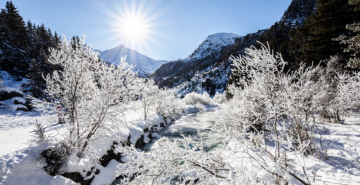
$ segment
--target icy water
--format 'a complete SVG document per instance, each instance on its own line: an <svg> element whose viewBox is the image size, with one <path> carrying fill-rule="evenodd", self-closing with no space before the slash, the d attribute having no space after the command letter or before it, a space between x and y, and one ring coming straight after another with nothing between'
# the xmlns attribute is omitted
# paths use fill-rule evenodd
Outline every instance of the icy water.
<svg viewBox="0 0 360 185"><path fill-rule="evenodd" d="M223 143L221 139L217 137L218 133L215 132L210 129L213 124L215 123L215 119L214 114L218 107L208 107L205 111L196 113L190 113L183 116L178 120L174 121L169 125L163 128L163 130L155 132L161 136L160 138L152 138L151 142L139 148L145 152L161 148L161 143L168 139L173 140L178 138L182 138L181 134L192 137L196 143L200 141L197 134L199 130L204 136L203 140L204 150L208 152L221 148ZM120 183L120 179L116 179L112 184L113 185Z"/></svg>

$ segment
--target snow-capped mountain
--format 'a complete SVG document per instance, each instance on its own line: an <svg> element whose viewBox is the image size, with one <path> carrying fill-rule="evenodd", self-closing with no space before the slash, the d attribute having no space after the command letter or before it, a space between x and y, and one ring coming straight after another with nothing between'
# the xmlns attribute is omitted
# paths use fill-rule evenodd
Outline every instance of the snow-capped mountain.
<svg viewBox="0 0 360 185"><path fill-rule="evenodd" d="M199 93L207 91L211 96L218 92L224 92L229 84L233 84L236 79L231 76L231 65L230 56L234 56L245 55L244 50L252 45L256 45L257 41L266 42L276 35L278 40L282 39L282 42L288 42L290 38L287 34L291 28L303 23L306 17L310 16L313 12L316 5L316 0L292 0L290 5L283 15L281 19L268 29L258 30L258 32L250 33L243 37L230 33L219 33L208 36L202 43L189 57L164 64L158 69L155 72L152 76L160 87L164 87L173 88L177 91L179 96L183 96L190 92L195 92ZM270 43L275 49L280 47L280 45L275 46L276 43ZM290 53L284 53L284 56ZM278 35L282 35L280 39Z"/></svg>
<svg viewBox="0 0 360 185"><path fill-rule="evenodd" d="M116 65L119 64L121 57L122 57L126 56L126 61L130 64L134 64L139 71L139 73L148 73L146 74L152 73L162 65L169 61L159 60L155 60L137 52L137 51L128 48L122 45L120 45L116 47L108 50L102 51L98 51L101 59L105 60L108 62Z"/></svg>
<svg viewBox="0 0 360 185"><path fill-rule="evenodd" d="M236 38L240 38L241 37L237 35L232 33L215 33L217 34L210 35L206 38L198 48L188 57L184 59L184 61L189 60L194 60L203 58L209 55L214 54L216 55L222 48L223 47L228 45L233 44Z"/></svg>
<svg viewBox="0 0 360 185"><path fill-rule="evenodd" d="M219 59L226 54L228 49L230 49L235 42L235 40L244 38L232 33L215 33L217 34L210 35L205 39L195 51L186 58L164 64L157 70L155 72L154 76L156 81L160 87L165 87L174 88L178 93L180 97L190 92L195 92L200 93L206 91L211 95L213 95L217 92L223 92L226 88L229 77L228 73L230 73L230 65L228 60L223 62Z"/></svg>

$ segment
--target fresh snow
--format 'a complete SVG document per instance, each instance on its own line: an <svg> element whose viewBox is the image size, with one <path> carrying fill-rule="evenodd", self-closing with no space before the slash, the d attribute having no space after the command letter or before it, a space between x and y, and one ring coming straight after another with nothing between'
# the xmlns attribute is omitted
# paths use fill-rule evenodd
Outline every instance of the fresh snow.
<svg viewBox="0 0 360 185"><path fill-rule="evenodd" d="M21 184L52 184L56 185L69 184L76 184L70 180L59 175L54 177L47 174L42 168L46 162L44 161L37 161L39 157L38 152L35 147L29 146L29 141L33 136L34 125L38 119L38 121L42 119L39 112L18 112L0 109L0 177L0 185ZM135 145L136 140L144 134L143 129L152 125L160 127L160 125L163 121L163 117L153 112L148 116L148 120L145 122L139 113L134 111L129 111L125 113L128 121L128 128L121 131L124 138L128 138L131 134L130 142ZM79 160L79 158L72 154L69 159L65 170L69 172L75 171L82 172L83 170L90 171L94 164L91 160L83 159ZM106 151L110 149L112 141L96 144L97 152L99 158L106 153ZM61 125L56 124L45 129L47 135L54 135L59 131L53 128ZM104 169L102 166L97 164L96 167L100 169ZM98 182L100 180L95 180L94 183ZM30 178L32 182L27 182ZM156 133L153 137L157 137ZM110 180L105 180L106 182Z"/></svg>
<svg viewBox="0 0 360 185"><path fill-rule="evenodd" d="M0 91L4 91L8 93L15 92L20 94L24 97L14 97L14 98L2 101L0 101L0 109L10 110L11 111L15 111L19 108L22 108L27 109L26 106L19 104L14 104L15 100L16 101L23 104L27 101L24 99L26 95L24 95L23 90L23 85L28 83L29 81L28 79L24 78L20 81L15 81L9 73L5 71L0 71L0 79L2 79L2 84L0 84Z"/></svg>
<svg viewBox="0 0 360 185"><path fill-rule="evenodd" d="M1 83L0 91L5 91L10 93L11 92L17 92L21 94L23 94L21 85L28 83L30 79L24 78L20 81L14 81L10 74L5 71L0 71L0 77L3 81L2 85Z"/></svg>
<svg viewBox="0 0 360 185"><path fill-rule="evenodd" d="M18 114L11 114L10 111L0 110L0 146L1 150L0 157L0 184L6 185L15 184L51 184L55 185L70 184L75 184L74 182L61 176L49 176L42 168L44 161L37 161L38 157L37 151L33 148L29 146L28 141L32 136L33 126L35 119L39 119L38 115L30 112ZM328 134L322 134L324 145L331 160L326 161L320 160L318 158L311 156L305 158L306 169L310 169L317 173L316 184L348 184L360 184L360 132L360 115L353 115L345 120L344 124L332 123L324 123L320 125L328 130ZM118 173L119 169L119 163L113 160L105 167L97 166L101 171L99 175L95 175L95 178L92 184L109 184L114 180ZM132 114L128 115L133 115L132 126L136 128L136 124L140 125L139 129L145 127L144 122L138 118L138 122L134 119L140 115ZM79 168L87 162L79 161L75 158L69 161L75 166L71 166L72 170ZM186 112L196 112L193 107L187 106ZM234 164L241 161L236 161L237 156L233 156L231 163ZM161 117L152 114L152 117L159 122ZM186 125L186 116L178 122ZM47 133L56 132L50 128L47 128ZM154 132L153 137L159 137L161 136ZM10 122L14 122L12 126L8 126ZM176 126L177 122L172 126ZM294 184L299 184L294 181Z"/></svg>

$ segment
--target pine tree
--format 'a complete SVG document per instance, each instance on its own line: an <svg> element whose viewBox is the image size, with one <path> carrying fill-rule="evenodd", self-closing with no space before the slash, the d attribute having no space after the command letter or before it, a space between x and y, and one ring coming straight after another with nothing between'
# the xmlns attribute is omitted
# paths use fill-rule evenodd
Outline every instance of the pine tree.
<svg viewBox="0 0 360 185"><path fill-rule="evenodd" d="M342 51L343 45L332 39L348 32L345 27L345 25L355 20L356 15L353 11L353 6L348 5L347 0L318 0L315 14L306 19L303 25L297 28L296 31L291 40L291 49L298 63L303 62L308 65L320 63L319 62L328 58L333 55L339 54L345 56Z"/></svg>
<svg viewBox="0 0 360 185"><path fill-rule="evenodd" d="M48 56L45 52L42 46L40 46L39 54L38 55L36 59L32 59L28 74L25 76L30 79L30 83L29 83L25 86L29 88L29 90L27 91L31 92L32 96L39 98L41 97L42 98L47 99L46 95L45 97L44 89L46 89L46 83L42 76L43 75L45 76L53 72L53 65L48 62Z"/></svg>
<svg viewBox="0 0 360 185"><path fill-rule="evenodd" d="M1 67L5 70L9 71L12 74L19 79L25 74L29 66L28 61L27 34L25 24L22 18L19 14L17 9L10 0L6 4L5 9L2 9L0 14L1 24L1 28L2 42L1 46L2 54L2 62Z"/></svg>
<svg viewBox="0 0 360 185"><path fill-rule="evenodd" d="M334 39L336 41L341 41L340 43L349 45L348 46L348 47L344 49L344 52L352 52L348 64L349 67L360 68L360 60L359 56L360 46L360 22L359 18L358 20L354 20L358 23L350 24L346 25L346 29L350 30L355 35L351 36L347 36L343 35L338 38ZM360 10L360 0L349 0L349 4L354 6L357 7L353 10L358 13Z"/></svg>

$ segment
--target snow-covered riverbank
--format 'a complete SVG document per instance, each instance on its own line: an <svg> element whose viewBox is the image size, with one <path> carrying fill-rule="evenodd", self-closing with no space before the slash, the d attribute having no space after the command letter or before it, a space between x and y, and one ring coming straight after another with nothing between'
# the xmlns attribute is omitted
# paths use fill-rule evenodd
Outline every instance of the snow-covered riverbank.
<svg viewBox="0 0 360 185"><path fill-rule="evenodd" d="M42 167L47 163L43 160L39 160L39 154L35 147L29 146L29 141L33 136L34 125L37 119L41 119L40 115L35 112L18 112L2 110L0 117L0 184L47 184L76 184L76 183L60 175L55 176L51 176L46 173ZM140 113L129 111L126 116L128 123L127 130L121 131L125 138L129 138L128 140L129 144L137 145L141 146L145 143L150 142L149 134L143 131L147 131L150 123L154 132L161 130L166 125L171 123L171 119L165 119L160 115L153 113L150 114L146 122L140 118ZM106 151L111 149L111 143L107 146L102 145L102 146L98 148L99 156L106 154ZM57 124L52 127L45 128L47 135L54 135L58 130L53 128L61 126ZM193 106L187 106L186 110L187 113L196 112ZM78 161L80 164L74 164L73 168L79 168L84 161ZM109 171L100 165L95 165L105 172ZM93 184L97 184L98 180L94 180ZM153 137L158 137L155 133ZM113 165L111 161L108 165Z"/></svg>

